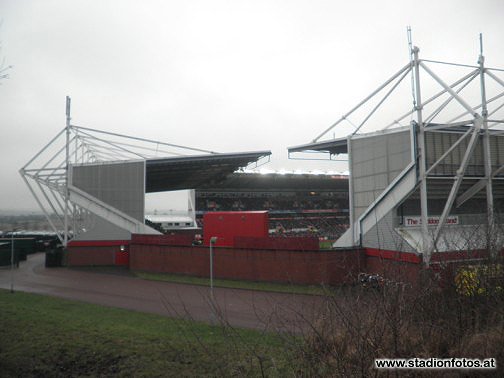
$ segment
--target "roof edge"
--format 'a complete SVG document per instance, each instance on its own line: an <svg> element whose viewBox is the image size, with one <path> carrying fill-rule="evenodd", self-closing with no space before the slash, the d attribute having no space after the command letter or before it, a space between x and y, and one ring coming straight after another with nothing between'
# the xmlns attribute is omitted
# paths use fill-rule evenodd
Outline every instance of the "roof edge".
<svg viewBox="0 0 504 378"><path fill-rule="evenodd" d="M297 152L305 152L309 151L324 152L329 152L332 154L344 154L348 153L347 143L347 137L343 138L335 139L327 141L314 142L296 146L288 147L288 153Z"/></svg>
<svg viewBox="0 0 504 378"><path fill-rule="evenodd" d="M163 157L146 159L146 161L150 163L154 163L158 161L184 161L188 160L193 161L213 159L221 159L241 157L254 157L258 158L266 156L269 156L273 153L269 150L264 150L262 151L233 152L231 153L219 153L196 155L177 156L171 157Z"/></svg>

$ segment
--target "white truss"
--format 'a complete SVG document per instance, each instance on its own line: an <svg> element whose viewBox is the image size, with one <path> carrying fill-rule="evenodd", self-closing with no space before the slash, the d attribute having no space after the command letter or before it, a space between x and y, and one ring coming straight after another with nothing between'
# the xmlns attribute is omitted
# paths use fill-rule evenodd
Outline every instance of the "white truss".
<svg viewBox="0 0 504 378"><path fill-rule="evenodd" d="M489 143L490 135L504 133L504 81L501 77L504 71L503 69L485 67L483 54L481 49L477 66L420 59L418 47L411 47L411 61L363 100L315 138L312 143L332 140L324 138L337 127L346 123L354 129L350 137L362 131L374 121L379 110L383 110L406 77L411 76L410 94L413 104L411 109L388 122L379 119L377 123L386 125L381 130L412 124L416 127L417 146L416 159L418 174L415 188L419 188L420 194L423 242L421 249L424 255L424 260L428 264L446 220L454 205L459 206L485 188L486 194L489 228L494 224L494 206L492 186L492 179L504 170L504 166L492 171L492 160ZM459 167L453 179L453 183L438 225L433 236L429 236L427 225L428 211L427 181L436 166L448 157L450 153L467 138L469 141ZM432 166L426 167L425 138L426 133L452 129L463 127L467 130ZM483 135L484 167L484 177L463 193L458 193L462 181L466 178L465 174L468 163L471 158L480 135ZM365 213L373 213L373 221L377 223L376 210L373 203ZM353 234L355 239L362 230L354 229ZM457 70L458 77L453 80L453 70ZM441 69L448 79L437 73ZM411 192L411 187L402 192ZM390 118L390 109L386 109ZM362 216L358 224L364 220ZM426 84L428 78L430 85ZM427 92L429 96L424 97Z"/></svg>
<svg viewBox="0 0 504 378"><path fill-rule="evenodd" d="M90 228L93 217L88 216L92 213L99 216L122 228L131 232L149 232L148 228L142 223L71 185L71 165L78 164L138 160L160 157L183 156L196 153L205 153L212 154L216 152L103 131L70 124L70 98L67 96L67 125L25 165L20 170L20 174L52 228L56 233L64 246L74 236Z"/></svg>

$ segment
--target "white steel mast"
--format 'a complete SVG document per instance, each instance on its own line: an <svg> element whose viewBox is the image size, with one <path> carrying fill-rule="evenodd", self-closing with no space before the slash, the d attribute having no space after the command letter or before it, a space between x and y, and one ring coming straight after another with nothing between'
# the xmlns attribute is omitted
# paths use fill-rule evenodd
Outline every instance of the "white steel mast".
<svg viewBox="0 0 504 378"><path fill-rule="evenodd" d="M70 154L69 150L70 146L70 124L71 118L70 114L71 108L71 98L68 96L66 96L66 134L65 157L65 170L66 174L65 195L64 223L63 243L63 247L66 248L68 243L68 222L69 200L69 176Z"/></svg>

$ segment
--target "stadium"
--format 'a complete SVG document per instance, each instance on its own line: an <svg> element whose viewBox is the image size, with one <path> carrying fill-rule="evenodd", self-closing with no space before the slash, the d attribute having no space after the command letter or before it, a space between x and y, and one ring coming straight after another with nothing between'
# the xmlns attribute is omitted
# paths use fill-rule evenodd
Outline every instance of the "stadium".
<svg viewBox="0 0 504 378"><path fill-rule="evenodd" d="M270 157L271 151L221 153L108 132L71 124L69 97L67 99L67 126L21 169L22 176L68 253L68 265L125 265L131 269L208 276L208 247L216 246L216 276L225 278L319 284L337 284L353 282L360 272L381 273L393 266L405 270L411 279L424 267L463 260L473 261L502 251L500 214L504 197L504 135L502 112L504 80L499 77L504 70L486 67L481 54L477 66L419 59L419 48L413 48L411 61L322 133L308 143L288 148L289 154L320 153L347 159L349 175L257 174L248 171ZM145 216L145 194L190 188L187 219L171 223ZM407 86L414 107L387 120L391 113L386 104L396 111L394 96L399 96L398 104L404 102L406 95L399 89ZM344 138L324 138L343 123L350 123L354 130ZM175 229L183 221L185 230ZM411 77L411 88L404 83Z"/></svg>

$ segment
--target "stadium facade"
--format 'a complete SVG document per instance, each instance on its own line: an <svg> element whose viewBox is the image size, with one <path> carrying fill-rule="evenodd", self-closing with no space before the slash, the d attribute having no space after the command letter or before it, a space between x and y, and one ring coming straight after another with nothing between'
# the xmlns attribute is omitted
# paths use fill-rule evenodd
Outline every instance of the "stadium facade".
<svg viewBox="0 0 504 378"><path fill-rule="evenodd" d="M411 48L411 61L335 123L309 143L289 148L289 155L308 152L328 154L331 160L341 155L348 160L349 177L324 176L307 178L295 175L252 176L234 172L269 157L270 151L220 153L107 132L71 124L69 97L67 101L67 126L23 167L20 173L64 246L70 250L70 265L127 265L130 269L201 275L208 274L208 245L192 245L192 234L161 235L145 217L145 193L195 188L189 202L195 230L203 212L223 210L238 211L267 210L279 224L315 217L323 218L338 217L333 229L342 225L330 250L322 250L312 236L285 238L228 236L237 238L216 253L217 277L316 284L352 282L361 271L378 272L386 265L385 260L399 262L411 274L417 274L421 266L449 260L480 258L480 252L501 253L503 244L499 215L502 211L504 195L504 121L503 113L504 80L499 77L504 70L486 67L482 53L476 66L419 59L419 48ZM345 123L355 129L344 138L323 139L336 127ZM391 120L386 120L409 95L412 101L411 109ZM412 87L401 93L407 78L411 78ZM232 218L248 223L245 213ZM432 65L443 68L438 76ZM456 75L448 71L455 67Z"/></svg>

